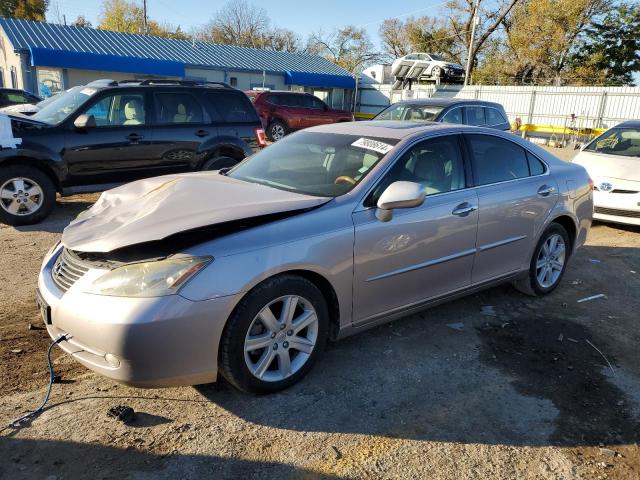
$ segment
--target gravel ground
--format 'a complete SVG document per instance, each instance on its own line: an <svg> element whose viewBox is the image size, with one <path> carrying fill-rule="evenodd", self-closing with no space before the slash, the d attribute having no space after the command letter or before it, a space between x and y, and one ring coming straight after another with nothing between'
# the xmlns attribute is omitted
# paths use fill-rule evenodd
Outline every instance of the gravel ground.
<svg viewBox="0 0 640 480"><path fill-rule="evenodd" d="M414 315L329 346L316 367L302 383L282 393L257 398L241 394L224 384L179 389L141 390L118 385L86 370L60 351L54 353L55 368L63 380L54 386L50 403L45 412L23 429L5 429L0 434L0 477L5 478L225 478L279 478L584 479L599 478L636 479L640 478L640 376L638 319L640 278L640 229L594 224L586 246L573 258L561 287L543 300L523 296L508 286L499 287ZM33 296L40 261L68 221L97 199L97 195L80 195L60 200L55 214L42 225L18 229L0 225L0 393L0 426L40 403L47 381L45 353L49 340L40 326ZM107 416L108 409L117 405L128 405L137 412L128 426ZM576 300L602 292L607 298L580 303ZM482 314L485 306L493 306L494 315ZM574 152L553 151L568 158Z"/></svg>

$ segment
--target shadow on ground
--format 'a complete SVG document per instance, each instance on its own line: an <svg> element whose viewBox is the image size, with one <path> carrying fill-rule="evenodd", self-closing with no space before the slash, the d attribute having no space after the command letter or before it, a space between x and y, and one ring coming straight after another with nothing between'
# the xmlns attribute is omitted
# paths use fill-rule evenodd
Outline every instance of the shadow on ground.
<svg viewBox="0 0 640 480"><path fill-rule="evenodd" d="M347 432L439 441L520 445L596 446L603 444L628 444L640 441L640 424L633 406L640 396L636 346L640 340L634 313L640 306L637 295L640 279L628 273L633 268L640 270L638 248L584 247L574 260L560 288L545 298L525 297L506 285L441 306L331 345L307 379L290 390L266 397L249 397L228 387L212 386L196 387L203 396L244 419L259 424L291 430ZM630 378L631 397L613 381L616 374ZM608 298L577 304L577 300L596 293L605 293ZM479 309L484 305L495 305L496 316L482 316ZM459 321L465 325L460 331L450 327ZM606 360L593 346L606 353Z"/></svg>
<svg viewBox="0 0 640 480"><path fill-rule="evenodd" d="M177 478L214 478L255 479L276 478L289 479L338 479L339 477L322 474L281 463L259 462L208 455L203 455L174 453L166 455L156 455L130 448L125 449L91 444L58 441L3 439L0 451L2 458L0 465L0 477L15 479L49 478L64 474L64 478L134 478L138 479Z"/></svg>

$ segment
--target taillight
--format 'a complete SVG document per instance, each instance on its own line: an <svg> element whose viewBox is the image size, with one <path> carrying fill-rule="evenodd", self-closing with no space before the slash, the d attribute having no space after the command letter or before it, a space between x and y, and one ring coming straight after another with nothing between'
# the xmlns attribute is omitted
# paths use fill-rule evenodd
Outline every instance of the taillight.
<svg viewBox="0 0 640 480"><path fill-rule="evenodd" d="M597 190L597 188L595 187L593 179L592 179L589 177L588 183L591 190Z"/></svg>
<svg viewBox="0 0 640 480"><path fill-rule="evenodd" d="M255 129L255 136L259 146L264 148L267 144L266 143L266 135L264 129L260 128L256 128L258 129Z"/></svg>

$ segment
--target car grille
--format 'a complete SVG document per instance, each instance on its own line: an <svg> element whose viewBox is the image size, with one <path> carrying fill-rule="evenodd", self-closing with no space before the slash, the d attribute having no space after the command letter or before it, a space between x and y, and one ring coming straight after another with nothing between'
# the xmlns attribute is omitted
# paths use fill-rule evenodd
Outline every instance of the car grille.
<svg viewBox="0 0 640 480"><path fill-rule="evenodd" d="M619 209L600 207L594 207L594 213L602 214L606 215L627 217L632 218L640 218L640 211L635 211Z"/></svg>
<svg viewBox="0 0 640 480"><path fill-rule="evenodd" d="M65 292L79 279L89 270L89 267L76 257L74 253L68 249L64 248L53 265L52 272L52 278L57 287L64 292Z"/></svg>

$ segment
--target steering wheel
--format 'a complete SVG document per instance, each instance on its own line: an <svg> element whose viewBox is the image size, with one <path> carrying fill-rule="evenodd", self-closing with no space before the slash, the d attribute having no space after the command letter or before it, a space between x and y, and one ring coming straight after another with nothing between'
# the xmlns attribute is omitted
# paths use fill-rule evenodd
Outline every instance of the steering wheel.
<svg viewBox="0 0 640 480"><path fill-rule="evenodd" d="M348 183L352 185L356 185L356 180L349 176L344 175L337 177L334 182L334 184L344 183L342 182Z"/></svg>

